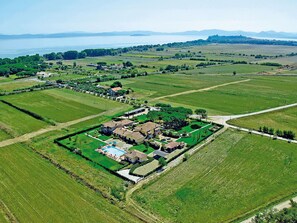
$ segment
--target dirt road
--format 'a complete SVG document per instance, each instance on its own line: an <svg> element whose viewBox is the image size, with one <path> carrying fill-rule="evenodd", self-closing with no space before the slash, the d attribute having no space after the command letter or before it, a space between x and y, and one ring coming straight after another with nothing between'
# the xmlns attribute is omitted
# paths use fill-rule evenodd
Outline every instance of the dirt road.
<svg viewBox="0 0 297 223"><path fill-rule="evenodd" d="M226 86L231 85L242 83L250 81L250 79L245 79L245 80L230 82L222 84L209 87L201 89L193 90L186 91L182 92L169 95L167 95L155 98L149 101L155 101L166 98L171 97L172 97L188 94L194 93L207 91L212 90L217 88Z"/></svg>

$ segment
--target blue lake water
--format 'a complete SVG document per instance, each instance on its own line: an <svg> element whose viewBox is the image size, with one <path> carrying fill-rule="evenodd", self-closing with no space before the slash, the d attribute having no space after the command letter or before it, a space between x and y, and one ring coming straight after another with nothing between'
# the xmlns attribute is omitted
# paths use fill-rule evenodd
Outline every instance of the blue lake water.
<svg viewBox="0 0 297 223"><path fill-rule="evenodd" d="M115 48L132 46L152 44L161 44L175 42L182 42L200 39L206 39L207 37L196 36L168 35L161 35L157 36L109 36L87 37L56 38L47 38L25 39L18 39L0 40L0 59L5 57L12 58L17 56L37 54L43 54L53 52L61 52L69 50L81 50L89 48Z"/></svg>

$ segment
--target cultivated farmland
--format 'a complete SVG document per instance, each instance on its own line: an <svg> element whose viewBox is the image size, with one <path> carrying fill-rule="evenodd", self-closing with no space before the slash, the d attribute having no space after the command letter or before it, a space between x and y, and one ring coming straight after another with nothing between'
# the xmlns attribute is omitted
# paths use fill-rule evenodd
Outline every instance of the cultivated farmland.
<svg viewBox="0 0 297 223"><path fill-rule="evenodd" d="M134 194L134 198L139 204L170 222L223 222L238 218L244 214L250 212L259 207L263 207L269 203L292 194L296 191L296 182L297 154L296 145L292 145L284 142L276 141L231 130L228 130L214 142L192 156L189 160L161 177L157 180L145 186Z"/></svg>
<svg viewBox="0 0 297 223"><path fill-rule="evenodd" d="M262 114L238 119L236 119L229 121L229 123L238 126L256 130L259 130L259 127L268 126L269 128L273 128L276 130L278 129L283 131L284 130L290 130L294 132L297 132L297 107L294 107L290 108L278 111L267 113Z"/></svg>
<svg viewBox="0 0 297 223"><path fill-rule="evenodd" d="M0 191L1 200L7 207L10 213L20 222L38 222L42 221L47 222L51 221L56 222L134 222L138 222L134 218L126 213L116 206L111 204L100 195L80 184L76 182L69 176L54 167L54 166L32 152L26 146L18 145L2 148L0 156L1 169L0 174L1 178ZM26 165L22 164L26 161Z"/></svg>
<svg viewBox="0 0 297 223"><path fill-rule="evenodd" d="M3 98L14 105L25 109L40 115L45 118L53 120L59 122L64 122L72 120L77 119L90 115L98 114L111 108L121 104L108 100L106 100L89 95L87 95L80 93L72 92L69 90L46 90L39 92L31 92L22 94L7 96Z"/></svg>

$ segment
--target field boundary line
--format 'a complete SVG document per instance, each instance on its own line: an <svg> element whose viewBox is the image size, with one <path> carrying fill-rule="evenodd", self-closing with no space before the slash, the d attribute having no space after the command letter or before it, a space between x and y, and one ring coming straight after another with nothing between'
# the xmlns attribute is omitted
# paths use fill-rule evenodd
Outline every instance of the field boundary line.
<svg viewBox="0 0 297 223"><path fill-rule="evenodd" d="M226 86L231 85L238 84L246 82L248 82L252 79L247 79L243 80L237 81L225 83L223 84L212 86L200 89L186 91L169 95L167 95L155 98L149 101L154 101L170 97L173 97L183 95L194 93L207 91L212 90L217 88Z"/></svg>
<svg viewBox="0 0 297 223"><path fill-rule="evenodd" d="M25 142L35 137L43 134L46 133L57 130L60 130L69 126L77 124L81 122L87 121L91 119L99 117L117 109L115 109L113 110L105 111L98 114L88 116L78 119L63 123L60 123L55 126L50 126L46 128L43 128L37 131L29 133L10 139L5 140L0 142L0 148L18 143Z"/></svg>
<svg viewBox="0 0 297 223"><path fill-rule="evenodd" d="M0 200L0 213L1 211L4 215L5 219L6 219L10 222L13 223L17 223L19 222L12 212L9 209L1 199Z"/></svg>

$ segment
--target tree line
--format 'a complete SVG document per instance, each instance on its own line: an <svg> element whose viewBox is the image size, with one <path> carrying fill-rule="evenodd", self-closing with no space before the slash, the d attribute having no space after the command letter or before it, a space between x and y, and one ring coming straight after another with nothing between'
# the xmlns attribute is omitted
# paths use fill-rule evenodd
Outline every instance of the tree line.
<svg viewBox="0 0 297 223"><path fill-rule="evenodd" d="M274 128L270 128L266 126L260 127L259 126L259 131L270 135L275 135L279 137L282 137L287 139L294 140L296 136L294 132L290 130L284 130L284 131L277 129L276 131Z"/></svg>

